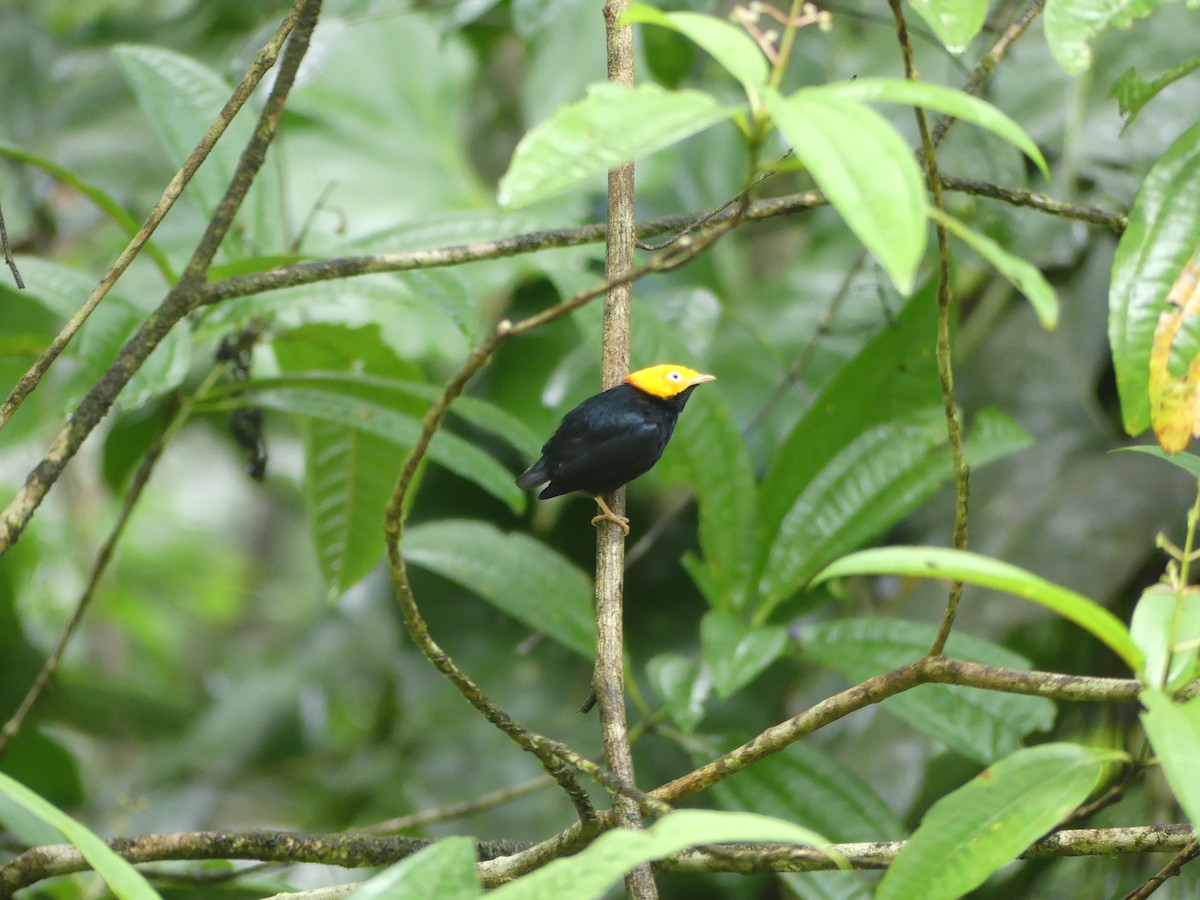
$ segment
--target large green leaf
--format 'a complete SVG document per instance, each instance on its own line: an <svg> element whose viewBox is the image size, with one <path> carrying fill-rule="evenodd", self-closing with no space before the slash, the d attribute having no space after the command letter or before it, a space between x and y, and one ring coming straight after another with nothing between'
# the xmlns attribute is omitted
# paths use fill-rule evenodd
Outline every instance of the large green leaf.
<svg viewBox="0 0 1200 900"><path fill-rule="evenodd" d="M871 338L833 380L825 385L779 447L758 492L758 512L755 520L757 539L753 579L783 586L783 580L767 571L767 558L774 548L782 525L800 496L816 478L862 435L885 422L901 423L920 411L941 405L934 354L936 306L931 288L912 297L890 325ZM794 550L801 554L804 548L796 546ZM797 572L805 568L798 562Z"/></svg>
<svg viewBox="0 0 1200 900"><path fill-rule="evenodd" d="M441 387L410 379L332 371L295 371L287 376L258 378L244 389L252 390L281 388L313 389L398 407L407 411L423 411L428 404L440 398L443 391ZM474 397L464 396L456 399L450 409L450 416L501 439L511 447L527 455L536 456L544 441L522 421L494 404Z"/></svg>
<svg viewBox="0 0 1200 900"><path fill-rule="evenodd" d="M884 574L957 580L1005 592L1041 605L1085 629L1109 647L1136 673L1140 673L1143 665L1142 655L1133 642L1125 625L1104 607L1079 594L1005 562L967 551L929 547L888 547L861 551L842 558L825 569L813 579L813 584L848 575Z"/></svg>
<svg viewBox="0 0 1200 900"><path fill-rule="evenodd" d="M731 411L717 387L702 386L690 399L661 466L663 475L670 481L688 485L694 491L699 507L699 543L703 555L702 574L697 573L690 560L688 566L713 608L732 610L742 609L748 599L749 579L753 561L753 540L756 497L754 474L747 450Z"/></svg>
<svg viewBox="0 0 1200 900"><path fill-rule="evenodd" d="M473 900L484 895L476 869L477 858L474 839L469 837L453 836L444 838L387 868L348 895L355 900Z"/></svg>
<svg viewBox="0 0 1200 900"><path fill-rule="evenodd" d="M835 97L863 102L882 102L897 103L931 109L976 125L990 131L1017 147L1036 163L1044 174L1048 174L1045 159L1034 141L1018 123L991 104L964 92L933 83L904 79L880 78L860 78L852 81L831 83L815 89ZM969 0L951 0L946 4L961 7L969 5Z"/></svg>
<svg viewBox="0 0 1200 900"><path fill-rule="evenodd" d="M764 622L778 604L792 595L825 564L870 540L913 509L953 473L946 445L946 429L943 411L938 407L924 410L905 419L882 424L866 430L838 453L799 493L775 531L758 584L759 606L754 620Z"/></svg>
<svg viewBox="0 0 1200 900"><path fill-rule="evenodd" d="M674 30L686 36L714 57L725 69L742 83L752 101L766 84L770 71L768 63L761 49L745 31L727 21L713 16L691 12L665 12L642 3L632 3L622 15L619 24L635 23L656 25Z"/></svg>
<svg viewBox="0 0 1200 900"><path fill-rule="evenodd" d="M819 846L826 843L824 838L807 829L784 821L750 813L721 812L710 810L682 810L669 813L649 828L643 830L615 829L603 834L584 850L573 856L555 860L530 874L497 888L488 895L496 900L591 900L605 896L610 887L626 873L639 865L698 845L735 842L779 842Z"/></svg>
<svg viewBox="0 0 1200 900"><path fill-rule="evenodd" d="M904 831L896 815L860 775L814 743L807 741L795 743L714 786L716 801L726 809L763 814L794 822L839 842L874 841L900 838ZM847 871L783 875L799 896L812 900L863 900L871 896L860 874ZM695 764L706 762L722 749L742 743L731 736L702 746L693 741L690 747Z"/></svg>
<svg viewBox="0 0 1200 900"><path fill-rule="evenodd" d="M751 682L782 654L788 643L788 632L784 627L753 625L721 610L709 610L701 621L701 642L719 698L726 699Z"/></svg>
<svg viewBox="0 0 1200 900"><path fill-rule="evenodd" d="M954 54L962 53L983 27L987 14L987 0L910 0L911 5L947 48Z"/></svg>
<svg viewBox="0 0 1200 900"><path fill-rule="evenodd" d="M109 294L95 310L68 347L66 354L82 363L66 396L67 405L72 405L98 381L145 318L147 313L120 296ZM187 373L191 351L191 339L183 327L176 327L167 334L118 395L118 402L127 409L133 409L179 386ZM17 259L28 289L19 296L32 300L65 320L74 315L90 293L97 279L79 271L40 258L22 256Z"/></svg>
<svg viewBox="0 0 1200 900"><path fill-rule="evenodd" d="M253 383L237 394L237 404L273 409L303 417L337 424L377 436L401 448L411 447L420 436L421 426L418 418L377 401L336 392L300 387L260 387ZM443 430L435 435L429 445L429 459L475 484L505 503L517 514L524 510L526 494L513 484L512 474L493 457L458 436ZM396 452L394 470L398 474L404 453Z"/></svg>
<svg viewBox="0 0 1200 900"><path fill-rule="evenodd" d="M411 527L405 534L401 551L410 563L435 572L473 592L512 617L586 657L594 655L593 589L589 577L546 545L519 533L503 533L494 527L472 520L447 520Z"/></svg>
<svg viewBox="0 0 1200 900"><path fill-rule="evenodd" d="M876 893L876 900L955 900L982 884L989 876L1016 857L1086 799L1107 765L1124 755L1110 751L1099 751L1072 744L1057 743L1019 750L934 804L887 872Z"/></svg>
<svg viewBox="0 0 1200 900"><path fill-rule="evenodd" d="M499 201L503 206L520 207L577 187L614 168L678 142L734 115L740 108L723 106L713 96L694 90L670 92L651 84L629 87L608 82L589 86L587 99L563 107L524 136L516 148L510 167L500 183Z"/></svg>
<svg viewBox="0 0 1200 900"><path fill-rule="evenodd" d="M163 47L126 44L115 47L113 52L126 78L172 165L180 166L193 150L230 95L231 89L221 77L191 58ZM236 164L237 148L220 141L190 181L188 192L197 197L206 215L211 215L224 193Z"/></svg>
<svg viewBox="0 0 1200 900"><path fill-rule="evenodd" d="M88 863L106 883L119 900L160 900L159 895L137 870L107 847L104 842L85 826L69 816L20 783L0 771L0 791L22 808L56 828L65 839L75 846ZM7 808L0 805L0 813Z"/></svg>
<svg viewBox="0 0 1200 900"><path fill-rule="evenodd" d="M384 553L383 524L384 510L395 486L399 454L394 443L364 431L320 420L309 420L305 432L305 500L319 565L329 599L334 600L368 574Z"/></svg>
<svg viewBox="0 0 1200 900"><path fill-rule="evenodd" d="M1184 703L1177 703L1155 688L1148 688L1142 692L1141 699L1145 709L1141 716L1147 736L1170 786L1188 818L1193 824L1200 823L1200 697L1195 697Z"/></svg>
<svg viewBox="0 0 1200 900"><path fill-rule="evenodd" d="M1151 349L1157 324L1171 287L1200 244L1200 125L1195 125L1178 138L1149 171L1130 210L1128 225L1119 242L1113 262L1109 298L1109 334L1125 430L1132 435L1141 434L1150 424L1149 374Z"/></svg>
<svg viewBox="0 0 1200 900"><path fill-rule="evenodd" d="M964 756L987 764L1016 750L1027 734L1052 727L1056 708L1050 700L967 687L944 685L923 685L883 701L884 708ZM936 628L912 622L880 618L837 620L803 632L801 642L804 657L834 668L856 683L922 657L933 643ZM945 652L950 656L988 665L1014 669L1027 669L1030 661L999 646L965 635L952 633Z"/></svg>
<svg viewBox="0 0 1200 900"><path fill-rule="evenodd" d="M1138 19L1148 15L1165 0L1047 0L1043 18L1045 36L1053 57L1068 74L1079 75L1090 69L1092 61L1091 41L1108 28L1125 28Z"/></svg>
<svg viewBox="0 0 1200 900"><path fill-rule="evenodd" d="M1038 269L1028 261L1009 252L992 239L970 228L957 219L930 206L928 212L930 217L969 246L989 263L1030 301L1043 327L1051 329L1058 325L1059 305L1056 292Z"/></svg>
<svg viewBox="0 0 1200 900"><path fill-rule="evenodd" d="M864 246L875 256L900 292L910 293L927 241L925 185L911 147L885 117L861 103L833 96L820 87L798 90L786 99L771 89L764 90L765 104L773 121L823 192Z"/></svg>

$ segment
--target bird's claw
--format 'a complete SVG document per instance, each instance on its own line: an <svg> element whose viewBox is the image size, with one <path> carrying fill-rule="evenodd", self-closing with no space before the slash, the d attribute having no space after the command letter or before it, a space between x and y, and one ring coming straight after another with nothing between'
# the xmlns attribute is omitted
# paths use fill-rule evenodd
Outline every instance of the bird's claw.
<svg viewBox="0 0 1200 900"><path fill-rule="evenodd" d="M592 518L592 524L598 527L601 522L609 522L619 527L625 536L630 534L629 518L609 512L607 513L602 513Z"/></svg>

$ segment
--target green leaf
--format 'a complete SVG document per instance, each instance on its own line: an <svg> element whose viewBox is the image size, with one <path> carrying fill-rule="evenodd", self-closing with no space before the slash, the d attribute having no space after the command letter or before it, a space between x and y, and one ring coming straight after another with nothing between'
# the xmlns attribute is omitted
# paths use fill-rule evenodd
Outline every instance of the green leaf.
<svg viewBox="0 0 1200 900"><path fill-rule="evenodd" d="M982 884L990 875L1015 858L1087 798L1107 764L1124 755L1058 742L1021 750L991 766L973 780L935 803L886 873L876 893L876 900L907 900L918 896L925 900L955 900Z"/></svg>
<svg viewBox="0 0 1200 900"><path fill-rule="evenodd" d="M925 186L913 152L899 132L880 114L860 103L831 95L820 88L801 89L785 99L771 88L764 91L767 111L802 163L859 240L876 257L900 293L910 294L927 241Z"/></svg>
<svg viewBox="0 0 1200 900"><path fill-rule="evenodd" d="M235 397L237 405L262 407L340 425L377 436L401 448L411 448L421 434L421 424L416 418L376 401L335 392L299 387L259 387L257 383L251 383ZM429 459L476 485L507 504L512 511L519 514L524 508L527 498L513 483L512 474L491 456L456 435L443 430L434 435L429 447ZM398 474L403 454L396 452L393 473Z"/></svg>
<svg viewBox="0 0 1200 900"><path fill-rule="evenodd" d="M29 812L56 828L64 838L76 847L84 858L120 900L161 900L160 896L137 870L107 847L104 842L85 826L5 774L0 771L0 792ZM1 813L6 807L0 806Z"/></svg>
<svg viewBox="0 0 1200 900"><path fill-rule="evenodd" d="M640 23L661 26L681 33L701 47L742 84L753 103L760 89L766 86L770 71L768 63L760 47L743 29L717 17L693 12L665 12L642 3L633 3L623 12L618 24Z"/></svg>
<svg viewBox="0 0 1200 900"><path fill-rule="evenodd" d="M953 217L931 206L928 211L930 218L940 224L970 247L990 264L1029 300L1044 328L1052 329L1057 325L1059 310L1057 294L1038 269L1031 263L1007 251L992 239L972 229Z"/></svg>
<svg viewBox="0 0 1200 900"><path fill-rule="evenodd" d="M1134 21L1149 14L1165 0L1047 0L1043 17L1045 36L1052 55L1065 72L1071 75L1080 75L1090 68L1092 61L1091 41L1108 28L1126 28Z"/></svg>
<svg viewBox="0 0 1200 900"><path fill-rule="evenodd" d="M711 670L718 695L721 699L726 699L751 682L783 653L789 641L786 628L770 626L754 626L728 613L710 609L701 620L701 640L705 657Z"/></svg>
<svg viewBox="0 0 1200 900"><path fill-rule="evenodd" d="M862 102L888 102L932 109L988 130L1020 149L1048 176L1048 170L1044 157L1034 141L1019 124L990 103L959 90L928 82L888 78L863 78L852 81L833 83L814 89L838 98ZM960 8L978 0L941 0L942 5ZM979 6L986 12L986 3L978 2Z"/></svg>
<svg viewBox="0 0 1200 900"><path fill-rule="evenodd" d="M484 894L476 869L477 858L474 838L451 835L390 866L352 892L349 896L356 900L453 900L474 900Z"/></svg>
<svg viewBox="0 0 1200 900"><path fill-rule="evenodd" d="M46 158L33 154L0 140L0 156L39 168L63 183L78 190L113 220L131 237L140 230L140 223L131 214L103 189L82 179L78 175ZM155 264L168 284L173 285L178 278L168 259L154 241L147 239L143 251ZM77 305L83 305L81 299Z"/></svg>
<svg viewBox="0 0 1200 900"><path fill-rule="evenodd" d="M987 13L987 0L909 0L912 6L949 51L956 54L962 53L983 27Z"/></svg>
<svg viewBox="0 0 1200 900"><path fill-rule="evenodd" d="M670 653L657 655L646 664L647 675L662 699L671 718L684 733L691 733L705 716L705 702L712 689L712 675L694 660L679 654Z"/></svg>
<svg viewBox="0 0 1200 900"><path fill-rule="evenodd" d="M1126 117L1125 128L1129 126L1140 113L1144 106L1165 88L1200 68L1200 56L1196 56L1172 67L1157 77L1148 80L1143 78L1136 68L1130 68L1114 83L1109 95L1117 99L1120 113Z"/></svg>
<svg viewBox="0 0 1200 900"><path fill-rule="evenodd" d="M112 51L172 166L180 166L193 150L230 96L231 87L215 73L191 58L162 47L123 44ZM187 191L198 198L205 215L211 215L223 195L232 175L237 151L223 140L219 142L190 181Z"/></svg>
<svg viewBox="0 0 1200 900"><path fill-rule="evenodd" d="M1127 447L1117 448L1111 452L1138 452L1161 459L1174 465L1189 473L1192 477L1200 479L1200 456L1187 452L1169 453L1157 445L1137 445Z"/></svg>
<svg viewBox="0 0 1200 900"><path fill-rule="evenodd" d="M1052 700L952 685L923 685L887 699L881 704L888 711L962 755L986 765L1016 750L1025 736L1052 727L1056 710ZM802 656L835 669L855 684L888 670L911 662L927 653L935 637L936 628L912 622L879 618L860 619L850 618L815 626L801 634ZM1030 668L1029 660L994 644L966 635L953 633L945 650L949 656L987 665L1022 670Z"/></svg>
<svg viewBox="0 0 1200 900"><path fill-rule="evenodd" d="M430 403L440 398L443 392L442 387L412 380L384 377L368 374L327 371L306 371L273 378L260 378L241 386L234 386L237 391L283 388L313 389L372 401L421 415ZM474 397L463 396L456 399L450 410L450 416L501 439L516 450L528 456L537 456L544 440L521 420L494 404ZM421 401L415 407L412 401Z"/></svg>
<svg viewBox="0 0 1200 900"><path fill-rule="evenodd" d="M826 751L811 742L797 742L718 783L713 789L717 802L725 809L769 815L810 828L836 842L873 841L900 838L904 831L895 814L868 783ZM800 897L811 900L869 900L870 893L860 872L817 872L782 876ZM691 742L688 748L696 765L712 759L720 750L743 742L730 736L701 743Z"/></svg>
<svg viewBox="0 0 1200 900"><path fill-rule="evenodd" d="M1141 716L1144 729L1169 784L1190 822L1194 824L1200 822L1200 696L1181 703L1176 703L1156 688L1147 688L1140 696L1145 709Z"/></svg>
<svg viewBox="0 0 1200 900"><path fill-rule="evenodd" d="M1200 125L1195 125L1178 138L1149 171L1130 210L1128 225L1117 246L1113 262L1109 296L1109 335L1126 433L1137 436L1150 425L1149 377L1151 348L1158 321L1171 287L1200 244Z"/></svg>
<svg viewBox="0 0 1200 900"><path fill-rule="evenodd" d="M796 743L717 784L713 789L716 800L725 809L769 815L810 828L834 841L868 841L899 838L904 834L900 821L869 784L827 752L809 742ZM804 900L869 900L871 894L860 872L814 872L780 876ZM712 759L721 749L744 742L733 735L690 741L687 746L696 765Z"/></svg>
<svg viewBox="0 0 1200 900"><path fill-rule="evenodd" d="M643 830L615 829L604 834L575 856L558 859L533 872L494 890L488 896L497 900L592 900L600 897L627 872L641 864L668 856L693 846L715 843L742 842L778 842L819 846L827 842L821 836L788 822L748 813L736 813L707 810L682 810L668 813L651 827Z"/></svg>
<svg viewBox="0 0 1200 900"><path fill-rule="evenodd" d="M363 431L319 420L309 420L304 437L305 467L304 494L318 562L328 597L332 602L368 574L384 553L383 524L384 510L395 486L398 456L395 443Z"/></svg>
<svg viewBox="0 0 1200 900"><path fill-rule="evenodd" d="M958 580L1011 594L1041 605L1080 626L1108 646L1136 673L1140 673L1143 665L1141 653L1133 643L1126 626L1109 611L1092 600L1010 564L971 552L944 548L920 547L888 547L861 551L842 558L818 574L812 581L814 585L830 579L852 575L883 574Z"/></svg>
<svg viewBox="0 0 1200 900"><path fill-rule="evenodd" d="M792 595L826 563L876 537L922 502L953 473L947 451L944 414L940 408L931 408L900 421L881 424L862 433L838 453L800 492L775 531L758 586L759 607L754 620L764 622L778 604Z"/></svg>
<svg viewBox="0 0 1200 900"><path fill-rule="evenodd" d="M771 599L758 598L760 620L770 612L770 607L796 588L798 578L806 578L833 557L810 554L802 544L787 544L795 558L789 561L793 573L786 579L769 570L768 559L773 552L778 560L785 549L778 547L781 527L801 496L850 447L864 435L888 421L898 425L931 408L941 408L934 349L937 310L931 286L909 299L890 325L871 338L835 378L825 385L779 447L758 492L754 577L761 595L764 580ZM863 504L860 513L884 529L892 523L874 515L871 505ZM842 497L838 501L843 505L854 498ZM875 398L869 403L862 402L865 397ZM796 526L804 524L793 517Z"/></svg>
<svg viewBox="0 0 1200 900"><path fill-rule="evenodd" d="M734 115L740 108L723 106L713 96L694 90L670 92L649 83L632 88L617 84L603 83L589 86L587 99L563 107L523 137L517 147L509 169L500 182L499 201L502 206L518 207L574 189L618 166L671 145Z"/></svg>
<svg viewBox="0 0 1200 900"><path fill-rule="evenodd" d="M1132 616L1130 630L1132 639L1146 659L1142 682L1149 687L1160 688L1190 674L1200 649L1200 588L1193 586L1178 592L1167 584L1155 584L1143 591Z"/></svg>
<svg viewBox="0 0 1200 900"><path fill-rule="evenodd" d="M985 408L977 413L971 424L969 435L964 445L964 461L973 469L1030 447L1033 442L1033 437L1006 415L992 408Z"/></svg>
<svg viewBox="0 0 1200 900"><path fill-rule="evenodd" d="M703 556L703 576L708 604L721 609L742 609L748 599L753 558L753 542L756 500L754 473L747 449L733 415L718 388L704 386L692 396L660 465L661 473L668 482L688 485L695 493L699 508L699 541Z"/></svg>
<svg viewBox="0 0 1200 900"><path fill-rule="evenodd" d="M109 294L95 310L66 350L66 354L82 363L67 394L67 405L71 406L98 381L145 318L147 313L120 296ZM186 376L190 360L191 340L184 327L176 327L169 332L121 391L117 399L125 409L134 409L178 387ZM21 256L17 261L28 287L20 296L30 299L65 320L73 316L89 295L97 280L82 272L38 258Z"/></svg>
<svg viewBox="0 0 1200 900"><path fill-rule="evenodd" d="M447 520L412 527L406 531L401 549L407 562L435 572L473 592L497 608L535 630L543 632L566 647L588 658L594 655L593 589L589 577L560 555L538 541L518 533L503 533L494 527L470 520Z"/></svg>

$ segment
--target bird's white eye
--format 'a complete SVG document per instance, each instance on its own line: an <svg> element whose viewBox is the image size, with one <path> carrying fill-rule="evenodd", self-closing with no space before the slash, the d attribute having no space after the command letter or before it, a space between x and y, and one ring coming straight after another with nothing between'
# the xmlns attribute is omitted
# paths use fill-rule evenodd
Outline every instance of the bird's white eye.
<svg viewBox="0 0 1200 900"><path fill-rule="evenodd" d="M681 380L681 375L677 370L673 370L668 373L667 377L671 380L677 382Z"/></svg>

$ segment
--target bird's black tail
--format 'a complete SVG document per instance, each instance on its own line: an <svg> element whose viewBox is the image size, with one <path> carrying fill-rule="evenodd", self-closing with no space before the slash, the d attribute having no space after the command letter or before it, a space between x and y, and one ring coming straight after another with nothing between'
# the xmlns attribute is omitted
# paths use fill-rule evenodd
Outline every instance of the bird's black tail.
<svg viewBox="0 0 1200 900"><path fill-rule="evenodd" d="M536 487L550 480L550 474L544 458L541 458L519 476L516 480L517 486L525 490Z"/></svg>

